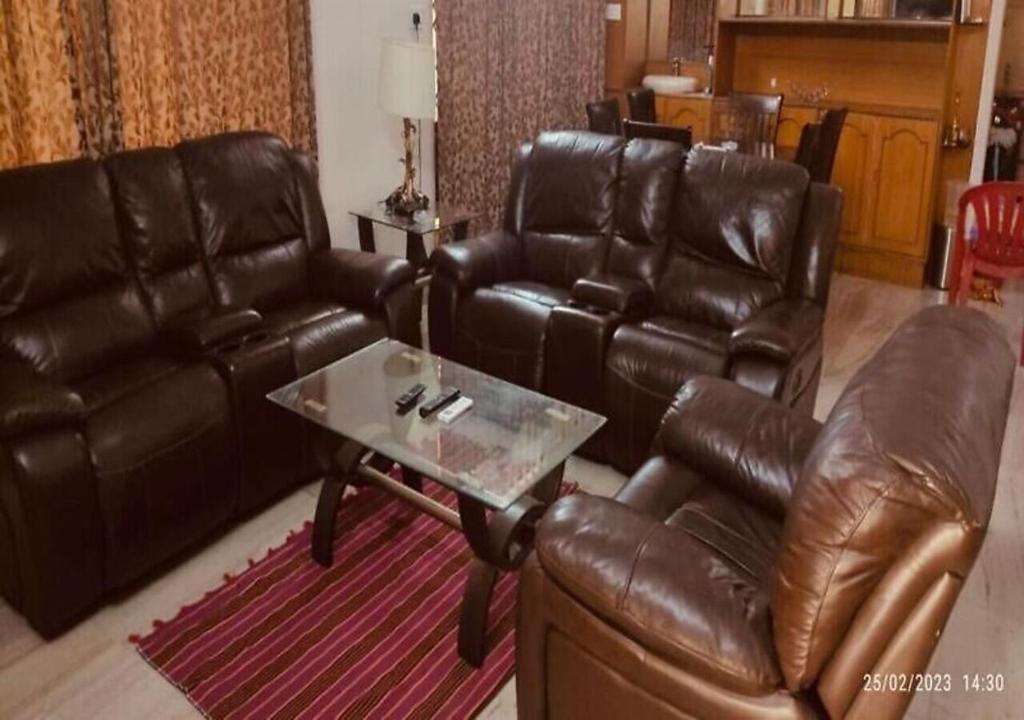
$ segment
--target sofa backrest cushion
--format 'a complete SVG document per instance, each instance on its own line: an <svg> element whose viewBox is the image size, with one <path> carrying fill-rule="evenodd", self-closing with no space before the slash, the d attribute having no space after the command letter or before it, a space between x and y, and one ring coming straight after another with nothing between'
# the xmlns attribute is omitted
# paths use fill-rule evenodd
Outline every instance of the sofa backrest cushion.
<svg viewBox="0 0 1024 720"><path fill-rule="evenodd" d="M675 199L669 252L657 291L658 305L663 312L719 327L733 328L760 308L785 296L791 258L809 182L807 172L798 166L737 153L697 148L688 153Z"/></svg>
<svg viewBox="0 0 1024 720"><path fill-rule="evenodd" d="M118 211L124 245L135 266L139 278L159 326L181 313L193 311L212 304L212 293L199 242L196 236L186 180L177 155L172 150L164 148L150 148L113 154L105 162L112 186L114 201Z"/></svg>
<svg viewBox="0 0 1024 720"><path fill-rule="evenodd" d="M920 580L915 575L933 573L924 587L946 572L964 577L977 551L990 517L1016 362L1000 328L980 311L937 306L924 310L901 326L844 390L809 453L788 508L777 562L772 606L775 643L787 685L795 691L813 684L867 599L896 563L911 561L910 583ZM937 530L947 530L946 566L906 555L915 552L915 541ZM880 604L894 613L907 607L889 582L887 601ZM916 603L923 590L910 599Z"/></svg>
<svg viewBox="0 0 1024 720"><path fill-rule="evenodd" d="M76 380L148 347L155 339L154 328L120 241L108 179L101 165L89 159L20 168L0 172L0 350L25 360L41 372L65 380Z"/></svg>
<svg viewBox="0 0 1024 720"><path fill-rule="evenodd" d="M607 259L607 273L646 281L653 287L667 246L673 202L686 152L675 143L646 139L634 139L629 141L623 151L616 202L614 226Z"/></svg>
<svg viewBox="0 0 1024 720"><path fill-rule="evenodd" d="M523 204L521 240L528 280L568 289L579 278L602 272L613 225L621 156L625 141L619 137L586 132L559 131L541 133L534 143L529 157Z"/></svg>
<svg viewBox="0 0 1024 720"><path fill-rule="evenodd" d="M309 246L304 220L303 199L295 173L296 163L293 153L279 137L259 132L242 132L219 135L185 142L176 147L190 188L198 235L208 258L217 300L224 304L253 307L259 310L304 299L308 294L307 278Z"/></svg>

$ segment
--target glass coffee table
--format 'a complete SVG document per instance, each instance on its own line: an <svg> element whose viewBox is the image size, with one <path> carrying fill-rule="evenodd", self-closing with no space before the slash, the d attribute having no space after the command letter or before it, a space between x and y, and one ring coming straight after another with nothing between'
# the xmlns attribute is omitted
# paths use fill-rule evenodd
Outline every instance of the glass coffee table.
<svg viewBox="0 0 1024 720"><path fill-rule="evenodd" d="M333 453L334 472L324 479L317 506L312 537L312 555L320 565L331 566L335 519L346 486L353 483L376 485L444 523L463 532L475 556L464 591L459 633L459 652L466 661L479 668L485 656L484 643L490 598L499 572L519 568L532 546L533 527L546 509L558 496L566 459L606 422L603 417L498 379L397 341L384 339L270 394L270 400L341 437L340 449ZM418 382L426 386L420 406L445 387L453 386L474 402L471 409L447 425L435 414L423 419L415 407L403 414L394 401ZM434 480L457 493L457 511L421 493L423 477ZM397 464L401 469L401 482L387 472Z"/></svg>

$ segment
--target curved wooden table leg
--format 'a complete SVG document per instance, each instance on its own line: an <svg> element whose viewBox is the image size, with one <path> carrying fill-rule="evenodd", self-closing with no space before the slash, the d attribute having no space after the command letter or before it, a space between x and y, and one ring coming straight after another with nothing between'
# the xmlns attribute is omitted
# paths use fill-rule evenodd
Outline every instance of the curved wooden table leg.
<svg viewBox="0 0 1024 720"><path fill-rule="evenodd" d="M470 567L463 595L458 638L458 650L461 657L473 667L481 667L486 656L486 634L490 602L499 572L498 568L476 557Z"/></svg>
<svg viewBox="0 0 1024 720"><path fill-rule="evenodd" d="M349 441L343 445L334 458L335 471L324 478L317 504L311 538L311 553L314 560L325 568L332 565L335 521L344 492L365 450L360 444Z"/></svg>
<svg viewBox="0 0 1024 720"><path fill-rule="evenodd" d="M528 493L503 511L494 512L488 520L485 504L461 493L458 497L459 514L464 534L476 557L469 571L463 597L458 642L460 656L473 667L480 667L484 661L488 614L495 583L500 572L516 569L522 565L531 549L534 526L550 503L535 497L535 493ZM562 465L541 481L540 495L545 498L555 497L562 478Z"/></svg>

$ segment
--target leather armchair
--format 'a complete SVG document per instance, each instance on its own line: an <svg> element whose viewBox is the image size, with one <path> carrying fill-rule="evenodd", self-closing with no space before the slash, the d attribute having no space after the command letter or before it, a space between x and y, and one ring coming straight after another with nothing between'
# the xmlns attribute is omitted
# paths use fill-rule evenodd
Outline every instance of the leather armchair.
<svg viewBox="0 0 1024 720"><path fill-rule="evenodd" d="M699 149L684 153L676 144L576 132L544 133L521 151L514 167L503 230L484 237L443 246L432 256L435 271L429 300L431 348L439 354L605 415L609 422L581 452L632 473L647 456L659 422L679 386L702 373L726 378L807 413L813 409L821 367L821 333L841 209L841 194L834 188L811 185L805 170L791 164Z"/></svg>
<svg viewBox="0 0 1024 720"><path fill-rule="evenodd" d="M537 720L571 717L720 718L899 718L911 700L911 692L863 692L864 673L923 673L983 539L991 510L1016 361L1000 329L981 313L936 306L905 323L846 388L825 424L726 380L708 377L692 380L678 392L659 429L655 453L611 500L579 494L556 502L537 526L536 550L522 570L517 623L517 701L519 717Z"/></svg>

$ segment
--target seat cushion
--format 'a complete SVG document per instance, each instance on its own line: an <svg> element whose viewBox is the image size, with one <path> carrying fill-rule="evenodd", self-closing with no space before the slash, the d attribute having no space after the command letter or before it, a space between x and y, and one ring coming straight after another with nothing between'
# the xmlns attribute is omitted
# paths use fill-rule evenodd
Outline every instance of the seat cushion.
<svg viewBox="0 0 1024 720"><path fill-rule="evenodd" d="M540 389L543 381L543 362L546 332L552 308L569 303L570 291L540 283L526 281L501 283L490 288L478 289L459 304L456 320L455 359L484 372L532 389Z"/></svg>
<svg viewBox="0 0 1024 720"><path fill-rule="evenodd" d="M387 336L387 326L383 320L374 318L359 310L352 310L334 303L318 301L308 301L291 305L281 309L264 313L264 328L270 333L286 336L290 339L297 373L301 376L311 373Z"/></svg>
<svg viewBox="0 0 1024 720"><path fill-rule="evenodd" d="M773 647L768 585L719 549L717 536L691 528L678 516L692 512L686 503L665 522L606 498L575 496L558 501L545 516L538 529L537 554L544 569L553 582L602 619L655 655L695 677L741 694L757 696L777 691L783 679Z"/></svg>
<svg viewBox="0 0 1024 720"><path fill-rule="evenodd" d="M728 366L727 344L729 333L719 329L666 316L655 316L640 323L624 325L616 331L607 355L605 383L605 408L609 419L606 446L611 462L624 472L632 472L649 454L650 446L662 417L676 391L687 381L698 375L724 376Z"/></svg>
<svg viewBox="0 0 1024 720"><path fill-rule="evenodd" d="M86 393L92 412L87 416L85 434L94 468L105 533L106 588L120 587L204 536L231 517L237 501L238 487L235 440L227 388L213 368L204 364L166 365L154 362L110 370L107 377L90 378Z"/></svg>

